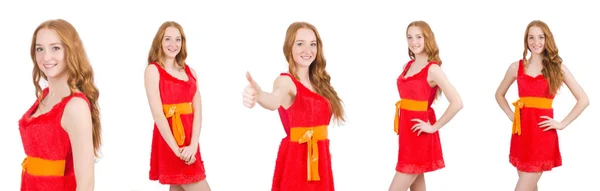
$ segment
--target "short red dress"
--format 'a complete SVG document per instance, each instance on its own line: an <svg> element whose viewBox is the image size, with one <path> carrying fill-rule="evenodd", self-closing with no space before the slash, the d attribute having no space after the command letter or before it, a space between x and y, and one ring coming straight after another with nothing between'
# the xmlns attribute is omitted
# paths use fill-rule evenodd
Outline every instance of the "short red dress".
<svg viewBox="0 0 600 191"><path fill-rule="evenodd" d="M168 73L157 63L152 63L158 70L160 78L159 85L160 96L167 118L169 124L173 132L175 138L181 138L181 143L179 147L189 146L191 142L193 118L194 114L191 107L192 102L197 90L196 79L191 72L189 66L185 65L185 70L188 77L187 82L174 77ZM162 184L187 184L200 181L206 178L204 165L201 156L199 146L195 156L196 160L193 164L188 165L174 154L160 133L155 123L154 126L150 163L149 180L157 180ZM173 127L175 126L181 127L178 129ZM182 127L176 124L182 125Z"/></svg>
<svg viewBox="0 0 600 191"><path fill-rule="evenodd" d="M21 191L76 191L76 185L71 144L68 133L64 130L61 124L62 115L66 105L72 98L78 97L88 101L87 97L82 93L76 92L71 95L64 98L47 112L37 116L31 116L37 111L39 104L39 100L35 102L19 121L19 129L24 150L27 156L23 162L23 170L21 178ZM49 89L47 88L43 90L42 97L47 96Z"/></svg>
<svg viewBox="0 0 600 191"><path fill-rule="evenodd" d="M439 133L437 132L430 134L424 132L417 136L418 131L413 133L411 129L418 122L410 121L413 119L419 119L434 125L436 122L436 115L431 105L435 98L439 86L431 87L427 81L428 71L430 66L438 63L434 62L428 63L421 71L411 76L405 77L408 70L414 61L413 59L407 63L402 73L397 80L397 86L401 100L396 104L397 108L396 120L397 130L399 137L399 144L398 161L396 167L397 172L408 174L419 174L434 171L445 167Z"/></svg>
<svg viewBox="0 0 600 191"><path fill-rule="evenodd" d="M287 110L280 106L278 109L281 121L287 136L281 140L276 162L272 186L272 191L334 191L334 186L329 146L329 140L327 137L327 129L332 117L332 112L329 106L329 101L324 97L310 90L288 73L283 73L280 75L290 77L295 84L297 93L292 105Z"/></svg>
<svg viewBox="0 0 600 191"><path fill-rule="evenodd" d="M549 171L554 168L562 165L562 159L559 147L558 135L556 130L543 131L544 128L540 128L538 124L546 119L541 118L541 116L547 116L553 118L553 110L550 106L544 108L528 106L525 102L520 109L520 121L521 129L520 136L517 132L512 135L511 142L509 159L510 163L520 171L527 172L538 172ZM523 62L520 59L517 77L518 91L520 100L545 98L550 105L555 96L549 93L549 84L542 74L533 77L526 74ZM518 106L515 111L519 110ZM513 105L517 105L516 101Z"/></svg>

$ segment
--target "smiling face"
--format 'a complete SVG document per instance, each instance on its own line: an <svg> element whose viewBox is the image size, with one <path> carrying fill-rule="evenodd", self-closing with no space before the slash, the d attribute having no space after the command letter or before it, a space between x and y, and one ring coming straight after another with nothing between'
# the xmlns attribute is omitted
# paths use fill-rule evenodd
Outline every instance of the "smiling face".
<svg viewBox="0 0 600 191"><path fill-rule="evenodd" d="M407 31L407 41L409 48L409 50L413 52L416 56L417 55L424 53L425 44L425 40L424 36L420 27L416 26L410 26Z"/></svg>
<svg viewBox="0 0 600 191"><path fill-rule="evenodd" d="M167 27L165 31L165 35L163 36L162 45L163 51L167 59L175 59L175 58L179 53L181 49L183 39L182 39L180 31L177 28L173 27Z"/></svg>
<svg viewBox="0 0 600 191"><path fill-rule="evenodd" d="M292 49L292 56L297 66L308 67L313 63L316 58L318 49L317 43L317 39L315 33L310 29L305 28L301 28L297 30L296 37Z"/></svg>
<svg viewBox="0 0 600 191"><path fill-rule="evenodd" d="M540 54L544 51L545 45L545 35L543 31L540 27L536 26L532 26L531 28L530 26L527 36L527 40L528 48L531 52L533 54Z"/></svg>
<svg viewBox="0 0 600 191"><path fill-rule="evenodd" d="M56 31L52 29L44 28L39 30L36 36L35 43L35 54L37 67L40 69L47 78L56 78L61 76L66 75L67 71L66 72L67 65L65 61L65 48L58 35Z"/></svg>

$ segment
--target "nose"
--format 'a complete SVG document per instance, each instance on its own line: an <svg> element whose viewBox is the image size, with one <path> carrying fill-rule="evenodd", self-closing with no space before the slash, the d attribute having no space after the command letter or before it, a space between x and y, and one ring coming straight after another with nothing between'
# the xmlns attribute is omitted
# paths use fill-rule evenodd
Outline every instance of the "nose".
<svg viewBox="0 0 600 191"><path fill-rule="evenodd" d="M45 50L42 55L42 60L48 62L46 61L50 61L52 58L52 53L51 51L47 51Z"/></svg>

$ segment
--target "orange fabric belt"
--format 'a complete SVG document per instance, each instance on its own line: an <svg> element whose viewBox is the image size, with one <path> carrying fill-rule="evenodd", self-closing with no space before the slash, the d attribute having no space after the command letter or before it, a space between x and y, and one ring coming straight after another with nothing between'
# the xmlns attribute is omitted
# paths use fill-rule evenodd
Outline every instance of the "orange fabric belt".
<svg viewBox="0 0 600 191"><path fill-rule="evenodd" d="M318 160L319 158L318 153L318 144L317 144L319 140L324 140L328 139L328 132L327 125L321 125L323 126L307 127L299 127L291 128L290 137L291 141L301 143L299 144L307 143L307 176L308 181L319 181L320 179L319 175Z"/></svg>
<svg viewBox="0 0 600 191"><path fill-rule="evenodd" d="M429 107L429 102L427 101L421 101L406 99L402 99L395 103L396 107L396 111L394 123L394 131L397 135L399 132L399 113L400 109L403 109L413 111L427 111Z"/></svg>
<svg viewBox="0 0 600 191"><path fill-rule="evenodd" d="M66 164L65 160L48 160L40 158L28 156L23 160L22 165L23 172L36 176L64 176L65 168Z"/></svg>
<svg viewBox="0 0 600 191"><path fill-rule="evenodd" d="M515 134L521 135L521 117L520 110L525 107L530 108L548 109L552 109L552 107L553 99L544 98L538 97L521 97L521 98L513 103L515 107L513 124L512 133Z"/></svg>
<svg viewBox="0 0 600 191"><path fill-rule="evenodd" d="M165 114L166 118L172 118L171 125L172 131L175 139L178 145L181 146L184 144L185 138L185 134L183 125L181 119L181 115L184 114L191 114L193 111L192 103L190 102L185 102L187 103L171 104L164 104L163 106L163 110Z"/></svg>

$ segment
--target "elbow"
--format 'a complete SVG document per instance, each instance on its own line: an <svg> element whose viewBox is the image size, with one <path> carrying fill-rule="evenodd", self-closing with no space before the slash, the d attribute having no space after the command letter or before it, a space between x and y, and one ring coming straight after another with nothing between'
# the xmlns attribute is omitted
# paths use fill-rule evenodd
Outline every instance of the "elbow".
<svg viewBox="0 0 600 191"><path fill-rule="evenodd" d="M457 111L459 111L463 109L463 103L461 99L458 99L458 100L453 103L452 102L452 107Z"/></svg>
<svg viewBox="0 0 600 191"><path fill-rule="evenodd" d="M93 191L94 189L94 182L93 178L88 179L90 180L78 181L77 182L77 191Z"/></svg>
<svg viewBox="0 0 600 191"><path fill-rule="evenodd" d="M578 100L578 103L584 108L588 107L589 105L589 100L586 96L584 99Z"/></svg>

